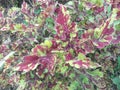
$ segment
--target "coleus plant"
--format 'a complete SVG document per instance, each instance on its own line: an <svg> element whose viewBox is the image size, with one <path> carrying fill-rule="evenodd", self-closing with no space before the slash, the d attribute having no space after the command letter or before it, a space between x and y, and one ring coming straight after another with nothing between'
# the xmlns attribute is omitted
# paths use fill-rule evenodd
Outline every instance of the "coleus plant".
<svg viewBox="0 0 120 90"><path fill-rule="evenodd" d="M18 64L17 69L17 70L22 71L29 72L27 71L33 70L37 68L39 69L38 72L39 73L45 70L46 69L48 69L48 72L52 74L53 74L52 72L54 71L56 63L60 61L57 53L62 53L64 58L64 60L63 60L65 64L69 64L77 68L88 68L93 66L89 58L85 56L87 54L83 51L82 47L86 45L79 46L86 41L88 40L86 39L79 39L77 33L77 27L76 23L70 21L70 17L69 13L66 8L62 5L60 5L60 7L57 11L56 10L57 14L55 21L55 29L57 34L53 37L55 38L47 39L43 42L45 43L41 43L40 45L36 45L35 48L32 49L32 54L24 57L24 61L20 64ZM62 60L61 61L62 63Z"/></svg>
<svg viewBox="0 0 120 90"><path fill-rule="evenodd" d="M39 44L41 45L36 45L35 48L32 49L32 56L25 56L24 59L26 66L22 64L24 64L24 62L18 65L19 67L18 71L19 70L22 71L26 71L28 72L29 70L33 70L38 67L36 66L43 65L39 62L43 62L42 59L47 62L50 61L54 61L54 62L58 61L54 58L56 57L57 59L57 52L59 52L63 53L63 57L65 57L64 61L66 62L64 63L68 63L73 66L77 68L91 68L92 66L90 58L86 57L86 54L93 52L95 48L97 48L101 49L108 45L112 42L113 38L113 34L114 30L112 27L108 27L111 20L107 20L105 24L103 24L98 28L97 28L94 30L88 30L80 36L82 37L80 39L78 36L77 26L75 22L71 22L69 13L66 8L62 5L59 6L61 7L56 10L57 14L56 18L55 19L55 27L56 33L53 38L45 40L44 43ZM47 67L48 71L52 71L50 70L52 69L48 68ZM29 67L29 66L33 65L33 68ZM51 59L49 56L49 55L52 57ZM54 64L53 62L53 66L54 68ZM30 59L33 58L33 60ZM49 60L46 59L49 58ZM34 63L31 62L34 61ZM35 61L36 59L36 63ZM48 65L50 65L49 63ZM27 62L28 61L30 62Z"/></svg>
<svg viewBox="0 0 120 90"><path fill-rule="evenodd" d="M14 68L18 71L23 71L28 73L32 71L35 71L34 75L43 76L41 75L45 74L53 76L58 72L62 73L63 71L68 73L70 72L66 70L62 70L65 68L62 68L63 66L69 68L72 66L72 67L80 69L86 69L93 68L99 66L98 64L92 62L92 61L89 57L85 57L88 55L86 54L92 53L94 52L96 48L103 49L104 47L114 43L114 42L117 43L119 42L119 36L116 35L114 38L114 35L115 31L113 27L112 29L111 23L113 22L113 18L115 19L117 18L112 16L104 23L106 24L101 24L101 26L94 29L91 29L86 31L80 36L78 36L78 30L77 23L71 21L71 17L66 7L62 5L59 5L59 9L58 7L55 11L56 16L54 17L55 26L54 28L56 33L53 37L49 38L45 38L47 39L42 43L35 46L30 54L31 55L24 56L23 61ZM45 22L45 20L42 20L50 16L51 18L51 14L49 14L51 11L52 6L49 8L48 6L39 16L39 9L38 9L39 6L32 10L29 9L27 4L24 2L21 10L24 15L25 13L25 17L28 24L28 21L32 21L30 23L25 26L26 23L26 22L24 24L12 24L14 26L10 29L14 30L14 29L19 31L19 30L23 31L24 30L33 31L33 27L37 32L37 29L41 27ZM37 8L38 10L38 12L33 12L37 10L34 10ZM36 19L34 21L32 17L36 17ZM21 25L22 25L26 27L21 28ZM42 7L47 7L45 6L44 6L44 2Z"/></svg>
<svg viewBox="0 0 120 90"><path fill-rule="evenodd" d="M59 67L59 63L62 62L63 62L64 65L71 66L77 68L83 68L85 69L97 67L100 66L97 64L92 62L89 57L87 57L85 56L89 53L95 52L93 51L97 48L101 49L109 45L114 43L111 42L113 42L115 38L113 36L114 32L115 32L113 27L109 25L113 22L115 17L111 16L110 19L107 20L105 24L101 24L97 29L96 27L93 31L92 29L86 31L82 34L80 38L78 36L77 24L75 22L71 22L71 18L68 11L67 10L64 5L59 5L60 7L55 10L57 14L56 18L54 19L55 25L55 29L56 33L53 38L49 38L47 39L42 43L35 46L32 50L31 54L27 56L24 56L23 60L24 61L17 65L16 70L20 71L29 72L32 70L36 70L37 75L39 76L42 75L47 69L47 73L54 75L55 72L58 64ZM59 57L60 53L62 54L62 58Z"/></svg>

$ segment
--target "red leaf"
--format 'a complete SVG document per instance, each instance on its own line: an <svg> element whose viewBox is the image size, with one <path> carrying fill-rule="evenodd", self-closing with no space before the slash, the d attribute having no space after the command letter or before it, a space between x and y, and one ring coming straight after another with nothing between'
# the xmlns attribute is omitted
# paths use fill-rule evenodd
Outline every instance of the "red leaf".
<svg viewBox="0 0 120 90"><path fill-rule="evenodd" d="M111 35L114 31L114 29L113 28L107 29L109 28L104 28L103 32L101 33L104 35Z"/></svg>
<svg viewBox="0 0 120 90"><path fill-rule="evenodd" d="M55 49L59 46L58 45L57 42L54 40L52 40L52 47L50 48Z"/></svg>
<svg viewBox="0 0 120 90"><path fill-rule="evenodd" d="M69 53L65 55L66 59L66 61L72 60L73 58L72 54L70 53Z"/></svg>
<svg viewBox="0 0 120 90"><path fill-rule="evenodd" d="M56 23L62 25L63 28L65 24L66 27L68 20L69 22L70 16L70 15L66 13L66 8L62 5L60 5L60 7L58 11L58 14L56 19Z"/></svg>
<svg viewBox="0 0 120 90"><path fill-rule="evenodd" d="M97 14L104 11L104 6L102 7L97 7L97 6L92 9L94 9L96 14Z"/></svg>
<svg viewBox="0 0 120 90"><path fill-rule="evenodd" d="M69 15L63 15L63 13L59 13L57 17L57 18L56 22L61 25L65 25L68 21L69 19Z"/></svg>
<svg viewBox="0 0 120 90"><path fill-rule="evenodd" d="M18 64L17 69L18 67L18 71L23 71L27 72L31 70L34 70L38 65L39 64L38 59L40 57L33 55L31 56L26 56L24 57L24 61L22 63Z"/></svg>
<svg viewBox="0 0 120 90"><path fill-rule="evenodd" d="M26 61L30 61L31 63L32 60L36 60L40 57L34 55L32 56L25 56L24 59Z"/></svg>

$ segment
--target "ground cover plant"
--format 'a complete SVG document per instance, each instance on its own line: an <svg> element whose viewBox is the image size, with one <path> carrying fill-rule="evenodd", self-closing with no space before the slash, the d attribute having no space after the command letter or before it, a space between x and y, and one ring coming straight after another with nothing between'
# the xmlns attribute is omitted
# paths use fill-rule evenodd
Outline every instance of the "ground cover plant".
<svg viewBox="0 0 120 90"><path fill-rule="evenodd" d="M8 8L6 5L1 6L0 11L0 89L3 90L119 90L120 88L119 84L120 84L120 37L120 2L116 0L26 0L20 1L15 0L15 2L11 0ZM3 1L0 2L4 3Z"/></svg>

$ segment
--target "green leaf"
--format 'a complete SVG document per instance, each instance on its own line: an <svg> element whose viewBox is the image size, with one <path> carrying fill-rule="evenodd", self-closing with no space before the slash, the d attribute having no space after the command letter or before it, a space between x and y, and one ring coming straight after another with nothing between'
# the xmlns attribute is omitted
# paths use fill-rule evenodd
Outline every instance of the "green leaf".
<svg viewBox="0 0 120 90"><path fill-rule="evenodd" d="M52 30L52 34L56 34L58 33L54 30Z"/></svg>
<svg viewBox="0 0 120 90"><path fill-rule="evenodd" d="M92 3L98 5L98 6L102 6L104 2L103 0L91 0Z"/></svg>
<svg viewBox="0 0 120 90"><path fill-rule="evenodd" d="M28 23L25 19L23 22L23 24L28 25Z"/></svg>
<svg viewBox="0 0 120 90"><path fill-rule="evenodd" d="M43 20L41 19L43 18L39 17L36 19L37 23L39 23L41 25Z"/></svg>
<svg viewBox="0 0 120 90"><path fill-rule="evenodd" d="M26 85L26 83L24 79L21 79L19 83L20 87L22 87L24 89Z"/></svg>
<svg viewBox="0 0 120 90"><path fill-rule="evenodd" d="M0 57L0 59L3 58L3 54L1 52Z"/></svg>
<svg viewBox="0 0 120 90"><path fill-rule="evenodd" d="M69 76L71 79L75 77L75 74L73 73L72 72Z"/></svg>
<svg viewBox="0 0 120 90"><path fill-rule="evenodd" d="M46 68L43 73L48 73L48 69Z"/></svg>
<svg viewBox="0 0 120 90"><path fill-rule="evenodd" d="M93 16L89 16L89 21L93 23L94 23L94 17Z"/></svg>
<svg viewBox="0 0 120 90"><path fill-rule="evenodd" d="M21 24L17 24L14 26L15 30L21 30L22 27Z"/></svg>
<svg viewBox="0 0 120 90"><path fill-rule="evenodd" d="M68 42L62 42L62 46L65 47L68 45Z"/></svg>
<svg viewBox="0 0 120 90"><path fill-rule="evenodd" d="M81 2L78 6L79 10L82 11L84 7L83 6Z"/></svg>
<svg viewBox="0 0 120 90"><path fill-rule="evenodd" d="M54 25L50 23L50 24L47 25L49 29L53 29L54 27Z"/></svg>
<svg viewBox="0 0 120 90"><path fill-rule="evenodd" d="M96 28L94 31L94 36L96 39L99 38L102 32L103 31L99 28Z"/></svg>
<svg viewBox="0 0 120 90"><path fill-rule="evenodd" d="M66 5L70 5L70 6L74 5L74 2L72 1L70 1L66 3Z"/></svg>
<svg viewBox="0 0 120 90"><path fill-rule="evenodd" d="M120 31L120 24L119 24L115 26L115 29Z"/></svg>
<svg viewBox="0 0 120 90"><path fill-rule="evenodd" d="M88 10L85 12L89 15L90 15L94 12L92 10Z"/></svg>
<svg viewBox="0 0 120 90"><path fill-rule="evenodd" d="M31 78L34 78L34 75L32 71L30 71L30 74Z"/></svg>
<svg viewBox="0 0 120 90"><path fill-rule="evenodd" d="M120 67L120 57L119 55L117 59L118 65L119 69Z"/></svg>
<svg viewBox="0 0 120 90"><path fill-rule="evenodd" d="M48 18L47 17L46 22L50 23L54 23L54 20L52 18Z"/></svg>
<svg viewBox="0 0 120 90"><path fill-rule="evenodd" d="M103 72L99 71L99 69L97 69L93 71L89 71L89 74L93 75L91 76L96 76L103 77Z"/></svg>
<svg viewBox="0 0 120 90"><path fill-rule="evenodd" d="M44 42L44 45L48 47L49 49L52 45L52 42L51 41L46 39Z"/></svg>
<svg viewBox="0 0 120 90"><path fill-rule="evenodd" d="M67 71L68 67L67 66L63 66L62 68L61 66L61 73L63 74Z"/></svg>
<svg viewBox="0 0 120 90"><path fill-rule="evenodd" d="M110 4L107 8L107 12L110 13L112 8L112 6Z"/></svg>
<svg viewBox="0 0 120 90"><path fill-rule="evenodd" d="M120 30L120 20L117 20L112 23L114 23L114 27L116 30Z"/></svg>
<svg viewBox="0 0 120 90"><path fill-rule="evenodd" d="M32 86L32 90L35 90L35 88L36 87Z"/></svg>
<svg viewBox="0 0 120 90"><path fill-rule="evenodd" d="M116 77L112 79L113 82L116 86L117 84L117 89L120 90L120 76L118 77Z"/></svg>
<svg viewBox="0 0 120 90"><path fill-rule="evenodd" d="M80 53L78 55L78 59L83 61L87 58L86 57L84 54Z"/></svg>
<svg viewBox="0 0 120 90"><path fill-rule="evenodd" d="M88 84L89 83L89 79L86 77L84 78L83 78L82 82Z"/></svg>
<svg viewBox="0 0 120 90"><path fill-rule="evenodd" d="M34 10L34 12L36 15L40 14L41 10L41 8L37 8L39 9Z"/></svg>
<svg viewBox="0 0 120 90"><path fill-rule="evenodd" d="M88 84L89 82L89 81L88 77L83 74L80 75L80 81L81 79L82 83Z"/></svg>
<svg viewBox="0 0 120 90"><path fill-rule="evenodd" d="M68 90L77 90L78 85L79 87L79 82L75 81L71 82L70 87L68 87Z"/></svg>
<svg viewBox="0 0 120 90"><path fill-rule="evenodd" d="M70 33L70 37L72 38L76 37L76 33Z"/></svg>

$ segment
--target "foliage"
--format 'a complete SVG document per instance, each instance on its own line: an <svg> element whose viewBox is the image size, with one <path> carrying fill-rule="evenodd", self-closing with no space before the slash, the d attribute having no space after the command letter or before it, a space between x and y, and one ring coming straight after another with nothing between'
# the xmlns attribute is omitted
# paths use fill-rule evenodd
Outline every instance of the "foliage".
<svg viewBox="0 0 120 90"><path fill-rule="evenodd" d="M120 54L119 49L120 51L120 44L119 46L120 39L119 20L120 14L119 5L118 7L119 2L115 1L107 0L94 0L86 1L88 0L66 1L68 0L62 1L62 0L58 2L54 0L34 0L29 4L23 0L21 8L13 7L9 9L1 8L0 15L0 38L1 36L0 45L0 73L1 71L0 78L1 76L0 82L2 85L3 81L6 87L8 84L16 86L18 90L79 90L93 90L120 89L119 84ZM116 3L116 5L113 4Z"/></svg>

